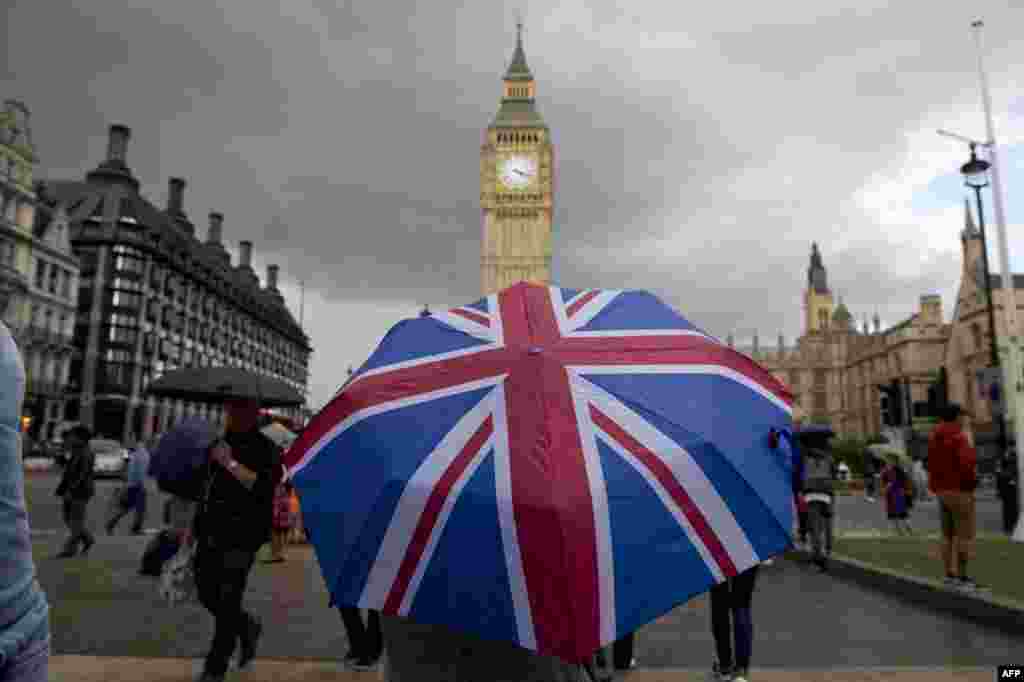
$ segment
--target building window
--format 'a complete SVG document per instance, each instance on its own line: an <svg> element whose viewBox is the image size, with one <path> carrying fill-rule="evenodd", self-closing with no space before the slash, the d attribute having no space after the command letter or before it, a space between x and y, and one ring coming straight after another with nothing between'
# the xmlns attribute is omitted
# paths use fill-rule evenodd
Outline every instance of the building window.
<svg viewBox="0 0 1024 682"><path fill-rule="evenodd" d="M45 276L46 262L38 258L36 259L35 282L35 289L42 291L45 283Z"/></svg>
<svg viewBox="0 0 1024 682"><path fill-rule="evenodd" d="M138 337L138 328L115 326L108 327L107 339L108 343L123 345L134 346Z"/></svg>
<svg viewBox="0 0 1024 682"><path fill-rule="evenodd" d="M98 253L95 247L82 247L75 250L75 255L79 258L80 272L80 276L94 275L98 264Z"/></svg>
<svg viewBox="0 0 1024 682"><path fill-rule="evenodd" d="M971 331L975 350L980 350L983 346L983 336L979 324L975 323L971 325Z"/></svg>
<svg viewBox="0 0 1024 682"><path fill-rule="evenodd" d="M71 300L71 288L72 272L68 270L64 270L63 273L61 291L61 297L67 300Z"/></svg>
<svg viewBox="0 0 1024 682"><path fill-rule="evenodd" d="M125 308L138 311L141 307L143 302L143 298L142 294L136 292L119 290L116 289L111 292L111 306L118 308Z"/></svg>
<svg viewBox="0 0 1024 682"><path fill-rule="evenodd" d="M56 294L58 289L58 281L60 274L60 269L55 265L51 265L49 269L49 281L48 292L52 294Z"/></svg>

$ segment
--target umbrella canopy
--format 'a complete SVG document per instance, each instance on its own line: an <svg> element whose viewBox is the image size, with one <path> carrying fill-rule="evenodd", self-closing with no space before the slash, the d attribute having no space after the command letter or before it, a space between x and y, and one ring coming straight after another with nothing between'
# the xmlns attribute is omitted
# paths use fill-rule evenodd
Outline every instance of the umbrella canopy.
<svg viewBox="0 0 1024 682"><path fill-rule="evenodd" d="M268 407L302 405L305 399L295 388L276 378L234 367L194 367L168 372L148 385L147 392L155 396L210 403L221 403L231 399L253 399Z"/></svg>
<svg viewBox="0 0 1024 682"><path fill-rule="evenodd" d="M449 627L577 661L723 580L785 550L792 542L792 463L769 445L769 430L789 428L791 396L767 370L704 333L651 294L640 291L579 291L521 283L472 304L397 323L355 376L309 424L285 456L326 583L335 601Z"/></svg>
<svg viewBox="0 0 1024 682"><path fill-rule="evenodd" d="M200 499L205 479L209 447L218 436L218 432L212 424L199 417L187 417L162 436L150 458L149 475L157 480L159 488L164 491L186 499L196 501Z"/></svg>

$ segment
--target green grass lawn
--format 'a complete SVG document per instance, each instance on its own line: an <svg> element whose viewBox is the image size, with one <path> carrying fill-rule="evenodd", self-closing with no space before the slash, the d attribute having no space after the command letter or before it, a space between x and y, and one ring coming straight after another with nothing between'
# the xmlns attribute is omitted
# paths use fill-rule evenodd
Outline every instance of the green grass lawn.
<svg viewBox="0 0 1024 682"><path fill-rule="evenodd" d="M834 553L891 570L930 580L941 581L945 573L939 554L937 535L914 537L848 538L835 538ZM1015 543L1003 536L981 536L976 542L976 556L969 564L968 571L972 578L990 589L993 596L1013 601L1024 607L1024 582L1019 578L1024 565L1024 543Z"/></svg>

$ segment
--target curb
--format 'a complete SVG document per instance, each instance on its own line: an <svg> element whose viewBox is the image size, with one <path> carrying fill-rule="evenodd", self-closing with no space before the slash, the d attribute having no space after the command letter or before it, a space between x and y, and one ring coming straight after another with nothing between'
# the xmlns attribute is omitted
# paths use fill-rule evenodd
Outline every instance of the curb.
<svg viewBox="0 0 1024 682"><path fill-rule="evenodd" d="M979 624L995 628L1012 635L1024 636L1024 606L985 594L966 594L949 589L936 582L903 574L840 555L832 555L828 564L828 575L891 595L904 601ZM809 562L812 554L802 550L797 550L793 553L799 558Z"/></svg>

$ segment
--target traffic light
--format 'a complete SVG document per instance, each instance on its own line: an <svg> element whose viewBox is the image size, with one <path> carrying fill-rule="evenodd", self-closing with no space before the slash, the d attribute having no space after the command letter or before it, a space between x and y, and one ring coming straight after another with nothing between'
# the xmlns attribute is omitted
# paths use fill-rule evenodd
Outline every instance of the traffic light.
<svg viewBox="0 0 1024 682"><path fill-rule="evenodd" d="M902 386L899 380L894 380L887 385L876 385L876 387L881 393L880 405L882 414L882 420L885 425L894 427L903 425L904 421L903 394Z"/></svg>

